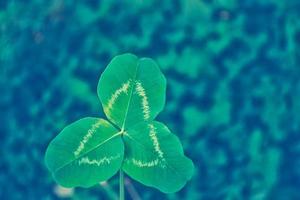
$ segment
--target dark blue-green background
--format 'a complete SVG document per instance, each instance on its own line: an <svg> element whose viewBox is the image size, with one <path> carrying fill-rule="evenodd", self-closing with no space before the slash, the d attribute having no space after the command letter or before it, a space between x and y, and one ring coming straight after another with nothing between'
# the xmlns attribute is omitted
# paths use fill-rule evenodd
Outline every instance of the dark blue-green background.
<svg viewBox="0 0 300 200"><path fill-rule="evenodd" d="M140 199L201 200L238 200L242 199L257 200L300 200L300 30L300 0L294 0L114 0L27 0L0 0L0 196L0 200L21 199L31 200L50 199L59 199L63 192L61 188L57 188L50 174L45 167L43 156L48 143L65 125L85 116L105 117L96 94L98 78L108 62L117 54L131 52L141 57L151 57L159 63L168 80L167 101L165 111L158 116L182 141L186 154L193 159L197 169L193 178L181 192L170 195L165 195L154 189L145 187L131 180L127 185L128 200L136 192ZM118 178L114 177L104 184L96 186L90 190L77 188L66 193L74 193L68 198L78 200L93 199L110 199L118 190Z"/></svg>

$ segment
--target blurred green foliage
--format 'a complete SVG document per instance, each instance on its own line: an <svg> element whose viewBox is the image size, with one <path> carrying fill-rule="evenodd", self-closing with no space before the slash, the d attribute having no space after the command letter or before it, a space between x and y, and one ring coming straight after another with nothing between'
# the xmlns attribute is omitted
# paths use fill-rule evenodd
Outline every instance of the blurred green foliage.
<svg viewBox="0 0 300 200"><path fill-rule="evenodd" d="M92 114L99 117L104 116L95 93L98 78L109 60L115 55L126 52L131 52L141 56L151 57L158 61L168 80L168 93L166 111L159 116L159 120L171 125L171 129L178 134L188 155L195 161L197 171L193 179L181 192L171 195L164 195L153 189L146 189L137 183L127 180L128 198L141 199L180 199L197 200L208 199L295 200L300 199L299 191L300 183L300 113L300 4L298 0L283 1L279 0L150 0L125 0L121 1L97 0L80 1L76 0L0 0L0 112L1 116L0 133L2 144L0 148L0 199L59 199L57 188L45 167L43 156L47 144L65 125L75 120ZM69 199L105 199L114 198L118 180L114 178L107 183L103 183L92 190L75 189Z"/></svg>

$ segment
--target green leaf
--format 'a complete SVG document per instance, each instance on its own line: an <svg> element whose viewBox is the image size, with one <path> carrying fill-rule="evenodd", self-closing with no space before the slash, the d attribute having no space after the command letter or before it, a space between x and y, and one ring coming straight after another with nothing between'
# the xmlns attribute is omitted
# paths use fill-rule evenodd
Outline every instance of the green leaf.
<svg viewBox="0 0 300 200"><path fill-rule="evenodd" d="M155 62L149 58L144 58L138 59L135 55L129 54L124 54L115 57L109 64L101 76L98 85L98 95L102 103L104 111L109 120L110 120L123 130L143 121L152 121L164 107L166 90L166 79Z"/></svg>
<svg viewBox="0 0 300 200"><path fill-rule="evenodd" d="M164 107L166 95L166 79L155 62L149 58L138 59L134 54L123 54L114 58L109 64L101 76L98 85L97 91L107 117L117 128L104 119L92 118L85 118L75 122L66 127L48 146L45 157L46 165L52 173L55 180L60 184L66 187L73 187L78 186L89 187L97 183L108 179L121 169L134 179L148 186L154 187L165 193L175 192L181 189L192 176L194 168L193 162L185 156L179 139L164 125L153 120Z"/></svg>
<svg viewBox="0 0 300 200"><path fill-rule="evenodd" d="M52 141L49 145L46 152L45 159L47 167L52 173L55 180L63 186L68 187L82 186L83 187L89 187L101 181L106 180L115 174L120 168L123 160L124 152L124 146L122 141L120 132L105 120L101 119L88 117L77 121L64 128Z"/></svg>
<svg viewBox="0 0 300 200"><path fill-rule="evenodd" d="M129 176L145 185L154 187L166 193L176 192L181 189L192 176L194 168L193 162L185 156L179 139L173 134L170 131L166 126L158 122L152 122L150 123L140 123L125 132L124 136L125 148L125 158L123 166L123 169Z"/></svg>

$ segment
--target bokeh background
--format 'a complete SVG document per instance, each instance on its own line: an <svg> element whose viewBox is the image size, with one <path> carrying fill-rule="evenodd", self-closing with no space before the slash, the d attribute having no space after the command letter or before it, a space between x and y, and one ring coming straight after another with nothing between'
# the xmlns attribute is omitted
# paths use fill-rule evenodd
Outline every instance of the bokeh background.
<svg viewBox="0 0 300 200"><path fill-rule="evenodd" d="M114 177L107 182L97 185L91 189L65 189L56 185L45 166L43 156L48 143L67 124L86 116L105 117L96 94L96 88L99 76L109 62L115 55L127 52L131 52L141 57L151 57L158 62L168 81L167 101L165 111L158 116L182 141L186 154L193 159L196 166L195 175L185 188L176 194L166 195L154 189L145 187L131 179L126 179L126 187L127 199L210 200L265 200L300 200L300 6L300 0L104 0L0 0L0 200L11 200L72 199L79 200L116 199L118 188L118 177Z"/></svg>

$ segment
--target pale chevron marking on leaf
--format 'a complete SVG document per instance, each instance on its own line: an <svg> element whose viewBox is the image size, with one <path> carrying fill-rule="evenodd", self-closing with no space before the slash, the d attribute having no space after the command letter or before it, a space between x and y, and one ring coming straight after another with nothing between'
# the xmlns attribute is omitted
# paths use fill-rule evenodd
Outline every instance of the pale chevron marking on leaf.
<svg viewBox="0 0 300 200"><path fill-rule="evenodd" d="M120 154L118 154L115 156L106 157L106 156L100 159L91 159L87 157L84 157L79 160L78 163L80 165L86 164L87 165L95 165L100 166L105 164L109 164L114 160L120 158Z"/></svg>
<svg viewBox="0 0 300 200"><path fill-rule="evenodd" d="M156 129L153 124L149 124L148 126L150 130L149 135L153 143L153 144L155 151L156 152L157 152L159 159L160 157L163 161L164 159L164 154L161 149L160 146L157 136Z"/></svg>
<svg viewBox="0 0 300 200"><path fill-rule="evenodd" d="M94 147L90 149L86 152L84 153L86 154L93 151L98 148L102 145L106 143L116 137L121 135L122 134L121 130L120 132L118 132L105 140L98 144ZM78 158L74 158L72 159L66 163L56 169L54 173L55 173L61 169L75 161Z"/></svg>
<svg viewBox="0 0 300 200"><path fill-rule="evenodd" d="M143 168L147 167L148 168L152 167L159 166L163 168L167 167L166 166L165 161L163 160L158 159L158 158L154 160L150 161L144 161L133 158L131 160L127 160L127 162L128 162L132 161L133 165L137 166L138 167Z"/></svg>
<svg viewBox="0 0 300 200"><path fill-rule="evenodd" d="M84 136L82 141L80 141L80 143L78 147L74 152L74 155L77 156L82 152L85 146L85 145L90 139L102 123L101 120L99 120L94 124L93 124L91 128L90 128L85 136Z"/></svg>
<svg viewBox="0 0 300 200"><path fill-rule="evenodd" d="M147 95L146 94L145 90L140 81L136 81L136 89L137 93L142 99L142 107L143 111L144 119L147 120L150 118L150 109Z"/></svg>
<svg viewBox="0 0 300 200"><path fill-rule="evenodd" d="M146 162L148 161L145 161L137 160L133 158L132 161L133 164L137 166L142 168L145 167L153 167L159 165L159 160L157 159L150 161Z"/></svg>
<svg viewBox="0 0 300 200"><path fill-rule="evenodd" d="M130 86L131 82L131 79L130 79L125 83L123 83L121 87L114 92L108 102L106 107L104 109L108 112L112 109L115 102L119 96L123 93L128 94L128 90Z"/></svg>
<svg viewBox="0 0 300 200"><path fill-rule="evenodd" d="M156 155L155 151L154 153L151 147L151 150L148 148L142 143L135 139L126 132L123 132L124 136L128 136L127 137L135 142L140 145L147 150L155 157L158 157L154 160L150 161L144 161L137 159L134 158L130 159L125 159L125 162L128 163L133 163L133 165L140 167L150 167L159 166L163 168L166 168L168 165L167 160L163 157L163 153L160 149L159 144L158 146L161 153L162 157ZM155 134L156 139L157 141L156 132ZM153 126L152 124L153 128L156 128Z"/></svg>

